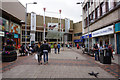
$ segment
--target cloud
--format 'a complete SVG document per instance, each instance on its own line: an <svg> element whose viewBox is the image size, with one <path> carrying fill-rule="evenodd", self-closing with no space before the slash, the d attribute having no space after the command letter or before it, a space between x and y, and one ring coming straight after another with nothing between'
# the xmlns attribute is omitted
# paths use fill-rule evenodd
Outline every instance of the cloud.
<svg viewBox="0 0 120 80"><path fill-rule="evenodd" d="M62 11L61 15L63 19L64 18L68 18L74 21L75 22L77 22L81 20L80 14L81 16L82 14L81 6L76 4L78 2L83 1L81 0L18 0L24 5L27 3L36 1L38 4L34 5L32 4L28 5L28 12L32 12L32 11L38 14L39 14L43 15L44 13L43 9L45 6L46 10L47 11L51 12L55 12L59 13L60 8ZM46 13L46 16L56 17L58 18L61 16L58 14L50 13Z"/></svg>

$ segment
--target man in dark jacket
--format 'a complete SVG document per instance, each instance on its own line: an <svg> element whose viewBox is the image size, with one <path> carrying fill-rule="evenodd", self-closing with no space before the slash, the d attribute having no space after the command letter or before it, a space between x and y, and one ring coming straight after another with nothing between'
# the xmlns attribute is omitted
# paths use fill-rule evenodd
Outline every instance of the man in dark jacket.
<svg viewBox="0 0 120 80"><path fill-rule="evenodd" d="M44 64L47 64L48 62L48 52L50 51L50 47L49 46L46 42L46 41L45 39L44 44L41 45L42 53L43 51L44 60Z"/></svg>

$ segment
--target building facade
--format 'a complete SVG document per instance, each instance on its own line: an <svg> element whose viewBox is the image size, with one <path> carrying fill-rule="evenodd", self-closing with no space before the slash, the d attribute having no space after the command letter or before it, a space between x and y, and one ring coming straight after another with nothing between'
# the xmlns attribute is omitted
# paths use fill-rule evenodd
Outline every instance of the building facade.
<svg viewBox="0 0 120 80"><path fill-rule="evenodd" d="M77 43L81 45L82 43L83 42L81 36L82 38L82 21L78 22L73 24L73 38L75 48L77 45Z"/></svg>
<svg viewBox="0 0 120 80"><path fill-rule="evenodd" d="M0 50L4 49L3 48L4 43L6 43L6 34L11 33L13 34L13 38L15 47L17 49L19 44L21 44L21 21L25 21L25 8L18 0L14 0L14 2L4 2L3 0L2 5L0 8L0 12L1 10L2 14L0 18Z"/></svg>
<svg viewBox="0 0 120 80"><path fill-rule="evenodd" d="M47 41L52 43L57 42L62 42L62 38L63 38L64 43L67 42L73 42L72 38L73 32L73 21L69 19L61 19L61 33L62 33L62 30L64 34L63 37L59 38L57 40L57 33L59 33L60 31L60 19L58 18L45 16L45 20L45 25L44 25L43 21L43 18L44 16L40 15L35 14L37 13L32 12L30 13L28 13L27 20L27 43L31 45L32 43L36 43L36 45L39 41L43 41L44 40L43 35L44 37L44 27L45 26L45 38ZM22 28L22 44L25 44L25 26L23 23ZM58 32L55 31L57 30ZM61 34L59 34L61 35L63 34Z"/></svg>
<svg viewBox="0 0 120 80"><path fill-rule="evenodd" d="M119 29L116 35L115 28L117 26L114 26L120 22L120 1L118 0L92 0L88 1L90 0L85 0L84 3L86 3L82 5L83 9L83 24L82 22L83 28L83 36L84 38L86 34L89 38L90 42L89 46L90 46L91 49L96 42L99 43L100 46L103 46L105 43L112 44L112 46L115 52L117 53L120 51L117 51L119 46L116 44L119 43ZM86 48L88 44L88 43L87 39L85 41ZM88 32L89 32L89 36L88 36Z"/></svg>

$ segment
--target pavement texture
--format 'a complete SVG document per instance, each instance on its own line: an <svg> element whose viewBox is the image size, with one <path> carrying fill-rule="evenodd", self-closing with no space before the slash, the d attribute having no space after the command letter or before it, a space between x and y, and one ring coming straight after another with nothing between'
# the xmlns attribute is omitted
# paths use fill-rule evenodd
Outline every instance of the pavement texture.
<svg viewBox="0 0 120 80"><path fill-rule="evenodd" d="M49 53L49 61L48 65L38 65L37 60L36 60L34 55L25 56L19 57L18 58L16 61L10 62L5 63L7 62L2 63L2 69L0 70L2 73L2 78L87 78L94 79L97 77L89 75L88 73L91 73L92 71L96 73L100 73L98 74L98 78L113 78L111 79L119 78L120 74L119 73L120 65L116 63L118 62L113 61L112 64L103 64L99 62L94 60L94 57L92 57L86 54L82 54L82 53L81 49L77 49L75 48L69 49L65 48L64 51L61 51L60 54L54 54L54 50L53 49L51 53ZM119 59L114 59L117 60Z"/></svg>

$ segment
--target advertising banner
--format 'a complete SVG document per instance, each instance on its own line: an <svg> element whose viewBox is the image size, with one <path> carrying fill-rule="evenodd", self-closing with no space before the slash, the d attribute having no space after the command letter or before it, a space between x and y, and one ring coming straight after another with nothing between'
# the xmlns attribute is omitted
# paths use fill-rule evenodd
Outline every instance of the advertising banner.
<svg viewBox="0 0 120 80"><path fill-rule="evenodd" d="M15 23L11 22L10 26L11 24L10 31L10 32L20 34L20 25L19 25Z"/></svg>
<svg viewBox="0 0 120 80"><path fill-rule="evenodd" d="M32 12L31 15L31 31L36 31L36 14Z"/></svg>
<svg viewBox="0 0 120 80"><path fill-rule="evenodd" d="M58 31L58 23L48 23L48 31Z"/></svg>

